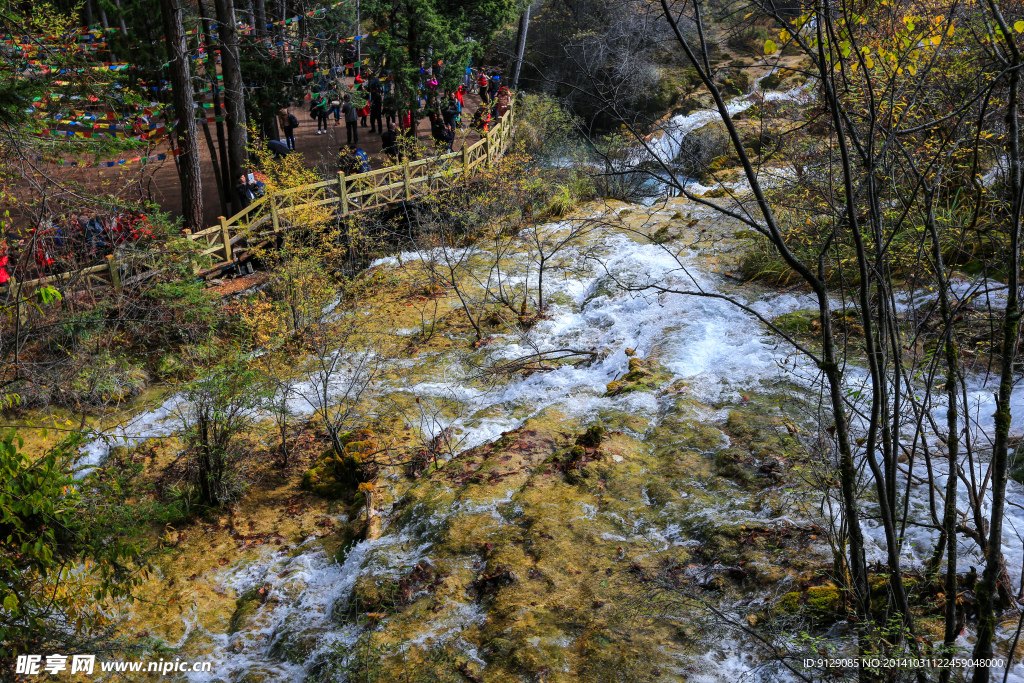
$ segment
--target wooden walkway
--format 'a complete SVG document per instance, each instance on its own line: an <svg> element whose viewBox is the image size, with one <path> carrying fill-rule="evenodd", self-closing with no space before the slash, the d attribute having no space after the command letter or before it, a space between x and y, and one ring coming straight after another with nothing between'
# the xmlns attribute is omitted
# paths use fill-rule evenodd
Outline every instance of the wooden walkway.
<svg viewBox="0 0 1024 683"><path fill-rule="evenodd" d="M279 233L299 227L303 211L325 206L335 219L359 212L380 209L401 201L411 201L442 189L455 186L459 179L465 179L500 158L507 148L514 125L514 109L509 109L496 125L477 142L458 151L355 175L338 174L337 178L297 187L264 196L230 218L221 217L218 225L196 232L184 231L186 238L199 243L201 255L212 257L213 265L201 271L197 265L194 274L201 276L223 271L245 259L254 248L276 239ZM106 263L23 282L9 280L5 292L20 295L27 288L52 286L66 293L99 288L112 288L119 292L124 285L146 279L155 273L151 264L140 263L124 264L114 254L106 256Z"/></svg>

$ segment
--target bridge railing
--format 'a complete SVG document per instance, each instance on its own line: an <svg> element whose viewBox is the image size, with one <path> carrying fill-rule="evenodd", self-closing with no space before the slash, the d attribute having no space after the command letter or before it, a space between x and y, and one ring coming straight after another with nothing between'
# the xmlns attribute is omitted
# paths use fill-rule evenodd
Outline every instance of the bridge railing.
<svg viewBox="0 0 1024 683"><path fill-rule="evenodd" d="M196 232L184 230L185 237L198 245L200 254L212 257L213 266L205 271L195 267L195 275L224 269L254 247L276 237L277 233L297 227L288 217L311 208L330 206L334 217L381 208L400 201L411 201L442 189L454 186L459 178L465 179L499 159L507 149L514 123L514 111L511 107L480 140L457 151L363 173L350 175L339 173L336 178L287 189L259 198L231 217L220 217L218 224ZM64 291L77 291L111 287L119 291L125 282L143 279L154 272L134 267L132 277L126 277L125 268L113 253L105 258L107 263L17 283L12 276L0 293L20 292L48 284Z"/></svg>
<svg viewBox="0 0 1024 683"><path fill-rule="evenodd" d="M239 254L269 239L277 233L296 227L289 218L295 214L317 207L331 207L332 216L346 216L353 213L377 209L402 201L411 201L442 189L454 186L458 179L477 173L482 165L490 165L504 153L511 138L510 131L514 123L514 111L510 108L496 125L476 142L457 151L390 166L365 173L348 175L338 172L337 177L276 192L259 199L242 211L229 218L221 217L218 225L195 233L186 233L187 238L200 243L202 254L214 257L213 269L222 268L233 261Z"/></svg>

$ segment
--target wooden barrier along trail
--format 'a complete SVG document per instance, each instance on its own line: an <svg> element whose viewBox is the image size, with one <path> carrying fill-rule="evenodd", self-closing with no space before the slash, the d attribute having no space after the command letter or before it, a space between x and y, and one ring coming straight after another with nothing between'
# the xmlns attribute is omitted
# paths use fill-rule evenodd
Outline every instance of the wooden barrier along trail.
<svg viewBox="0 0 1024 683"><path fill-rule="evenodd" d="M289 221L291 215L313 207L331 206L335 217L382 208L401 201L411 201L442 189L454 187L458 180L467 178L500 158L507 148L513 129L514 115L511 107L479 141L458 151L354 175L338 174L337 178L288 189L261 197L230 218L221 217L219 224L197 232L184 231L187 238L200 244L202 254L212 257L214 265L203 271L195 270L197 276L223 271L248 255L252 249L275 239L279 233L301 226ZM67 292L111 287L119 292L125 284L145 279L155 273L151 264L135 263L129 268L112 253L106 257L106 263L23 282L8 281L6 293L48 285ZM295 196L301 196L300 203L295 203Z"/></svg>

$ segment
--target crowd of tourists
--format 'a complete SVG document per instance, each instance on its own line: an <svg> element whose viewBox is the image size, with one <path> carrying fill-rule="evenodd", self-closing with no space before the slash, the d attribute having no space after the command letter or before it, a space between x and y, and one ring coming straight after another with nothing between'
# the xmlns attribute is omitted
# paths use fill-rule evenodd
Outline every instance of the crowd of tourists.
<svg viewBox="0 0 1024 683"><path fill-rule="evenodd" d="M44 218L32 229L19 233L9 233L0 243L0 285L8 282L17 268L19 278L26 279L58 273L92 263L96 263L125 243L137 243L154 238L152 228L145 214L138 211L122 211L109 214L75 215Z"/></svg>
<svg viewBox="0 0 1024 683"><path fill-rule="evenodd" d="M295 132L307 115L316 125L316 135L328 134L332 126L345 126L345 144L338 151L338 170L347 175L372 171L371 157L365 148L367 134L379 136L381 145L381 166L391 165L408 158L418 158L424 151L421 145L412 144L417 138L419 122L415 110L425 111L436 154L451 152L459 132L471 128L486 135L511 106L511 91L503 85L499 71L467 67L462 81L453 89L442 89L432 67L423 66L418 93L397 92L391 76L364 74L357 70L339 69L313 83L307 96L309 106L283 107L275 114L280 139L267 141L267 147L277 159L296 150ZM244 173L235 184L235 193L243 209L265 192L263 183ZM472 89L479 95L480 103L471 114L467 111L469 96Z"/></svg>
<svg viewBox="0 0 1024 683"><path fill-rule="evenodd" d="M409 105L413 102L426 113L431 135L439 152L451 151L458 130L468 125L485 134L511 105L511 92L501 84L500 72L467 68L463 82L454 89L442 92L431 67L424 67L420 93L396 92L390 76L365 76L360 73L352 74L351 85L345 85L346 77L343 71L336 76L314 84L308 96L308 117L317 124L316 135L328 134L331 126L345 126L345 146L352 150L359 148L361 134L374 134L381 136L382 152L391 162L403 157L401 137L416 138L418 123ZM304 109L287 107L278 110L276 123L280 131L280 139L270 146L275 155L283 155L296 149L295 130L302 124L300 118ZM471 116L466 116L467 96L473 86L477 89L481 102Z"/></svg>

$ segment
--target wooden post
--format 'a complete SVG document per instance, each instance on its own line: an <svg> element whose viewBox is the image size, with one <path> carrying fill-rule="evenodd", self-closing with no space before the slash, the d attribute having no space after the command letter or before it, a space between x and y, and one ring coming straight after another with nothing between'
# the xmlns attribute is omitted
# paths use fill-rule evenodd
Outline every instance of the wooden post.
<svg viewBox="0 0 1024 683"><path fill-rule="evenodd" d="M484 138L484 143L486 164L489 168L492 164L491 153L491 135L489 131Z"/></svg>
<svg viewBox="0 0 1024 683"><path fill-rule="evenodd" d="M184 229L184 233L187 240L188 240L194 243L195 239L190 229ZM200 271L198 262L192 260L192 270L194 275L198 275Z"/></svg>
<svg viewBox="0 0 1024 683"><path fill-rule="evenodd" d="M230 240L230 234L227 222L225 216L220 216L219 218L221 229L221 235L224 248L224 257L226 262L232 261L233 255Z"/></svg>
<svg viewBox="0 0 1024 683"><path fill-rule="evenodd" d="M276 201L274 201L273 197L269 197L268 200L270 204L271 209L271 213L272 227L274 233L278 233L280 230L280 223Z"/></svg>
<svg viewBox="0 0 1024 683"><path fill-rule="evenodd" d="M343 216L347 216L349 212L347 190L344 172L339 171L338 174L339 190L339 194L341 206L341 212Z"/></svg>
<svg viewBox="0 0 1024 683"><path fill-rule="evenodd" d="M117 292L122 292L122 283L114 254L108 254L106 257L109 272L114 290Z"/></svg>
<svg viewBox="0 0 1024 683"><path fill-rule="evenodd" d="M468 147L467 141L464 140L462 148L462 160L463 172L464 176L468 177L469 170Z"/></svg>
<svg viewBox="0 0 1024 683"><path fill-rule="evenodd" d="M410 174L408 160L406 157L403 161L404 190L406 200L411 200L412 197L411 193Z"/></svg>

